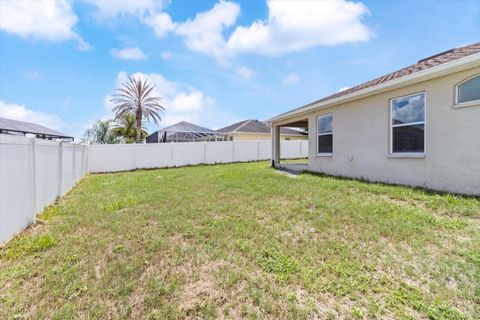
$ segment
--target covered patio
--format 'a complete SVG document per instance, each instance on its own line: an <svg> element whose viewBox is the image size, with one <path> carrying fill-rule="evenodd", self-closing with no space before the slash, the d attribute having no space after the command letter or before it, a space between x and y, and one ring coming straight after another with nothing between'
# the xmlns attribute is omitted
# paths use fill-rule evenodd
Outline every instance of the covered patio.
<svg viewBox="0 0 480 320"><path fill-rule="evenodd" d="M308 133L309 124L309 120L306 116L302 118L297 118L284 121L276 123L272 122L270 123L272 132L271 136L272 140L272 155L271 166L279 169L287 171L293 173L299 173L308 170L308 158L304 159L293 160L286 160L282 158L282 153L280 139L280 131L282 127L291 128L304 131Z"/></svg>

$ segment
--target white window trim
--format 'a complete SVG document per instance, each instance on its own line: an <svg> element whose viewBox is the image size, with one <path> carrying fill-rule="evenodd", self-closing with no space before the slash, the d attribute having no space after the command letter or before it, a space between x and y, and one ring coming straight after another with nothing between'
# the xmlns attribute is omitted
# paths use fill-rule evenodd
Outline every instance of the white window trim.
<svg viewBox="0 0 480 320"><path fill-rule="evenodd" d="M329 157L333 155L334 145L334 141L333 143L334 138L333 121L334 123L333 114L334 113L328 113L326 114L318 115L316 121L316 155L318 156ZM319 152L319 141L318 137L320 136L324 136L326 135L332 135L332 152ZM332 132L328 133L319 133L319 120L322 118L330 117L331 116L332 118Z"/></svg>
<svg viewBox="0 0 480 320"><path fill-rule="evenodd" d="M390 145L388 157L391 158L424 158L426 153L427 148L426 139L426 132L427 128L426 124L427 114L427 96L426 91L418 92L406 95L393 98L390 99L389 125L390 129ZM397 127L417 125L422 123L424 126L424 152L393 152L393 128ZM393 101L396 100L413 96L423 94L424 96L424 121L419 122L415 122L404 124L400 124L394 125L392 120L393 110Z"/></svg>
<svg viewBox="0 0 480 320"><path fill-rule="evenodd" d="M462 81L455 86L455 91L454 108L459 108L472 106L480 104L480 99L476 100L469 101L465 102L458 102L459 95L458 90L460 85L464 84L466 82L475 78L480 77L480 74L476 74Z"/></svg>

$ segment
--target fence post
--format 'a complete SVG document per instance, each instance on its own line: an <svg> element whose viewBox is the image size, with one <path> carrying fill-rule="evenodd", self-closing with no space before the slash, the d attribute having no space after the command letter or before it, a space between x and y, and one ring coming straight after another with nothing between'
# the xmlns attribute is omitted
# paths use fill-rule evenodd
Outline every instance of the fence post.
<svg viewBox="0 0 480 320"><path fill-rule="evenodd" d="M208 142L204 141L203 154L204 152L203 163L205 164L207 163L206 150L207 149L206 146L207 146L206 143Z"/></svg>
<svg viewBox="0 0 480 320"><path fill-rule="evenodd" d="M131 170L135 170L136 169L135 152L136 154L137 145L136 141L133 145L132 150L132 166Z"/></svg>
<svg viewBox="0 0 480 320"><path fill-rule="evenodd" d="M235 141L232 141L232 162L235 162Z"/></svg>
<svg viewBox="0 0 480 320"><path fill-rule="evenodd" d="M59 153L58 162L58 197L60 197L62 196L63 168L63 140L60 140L59 143L58 149Z"/></svg>
<svg viewBox="0 0 480 320"><path fill-rule="evenodd" d="M35 155L36 151L36 138L30 138L30 155L29 159L30 183L30 209L29 207L30 214L28 218L28 224L35 222L36 216L36 159Z"/></svg>
<svg viewBox="0 0 480 320"><path fill-rule="evenodd" d="M81 157L81 175L82 179L85 173L86 174L87 169L86 168L86 160L85 162L86 156L86 149L84 145L81 145L82 150Z"/></svg>
<svg viewBox="0 0 480 320"><path fill-rule="evenodd" d="M72 186L75 185L76 179L76 145L74 144L72 144L73 149L72 164Z"/></svg>

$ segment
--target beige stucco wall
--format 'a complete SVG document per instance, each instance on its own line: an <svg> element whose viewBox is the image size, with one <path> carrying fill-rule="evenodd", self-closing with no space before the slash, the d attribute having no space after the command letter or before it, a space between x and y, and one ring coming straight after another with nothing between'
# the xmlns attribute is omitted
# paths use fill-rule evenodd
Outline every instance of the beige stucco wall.
<svg viewBox="0 0 480 320"><path fill-rule="evenodd" d="M467 78L480 73L479 67L432 80L383 93L308 114L309 126L309 170L336 175L360 178L375 181L421 186L433 189L470 194L480 194L480 104L463 108L453 108L455 85ZM424 158L396 158L389 156L390 141L389 112L391 98L416 93L426 91L426 142ZM332 156L317 156L317 115L333 113L334 150Z"/></svg>
<svg viewBox="0 0 480 320"><path fill-rule="evenodd" d="M238 133L233 133L234 139L236 141L250 141L267 140L271 140L271 135L269 134L260 134ZM281 140L286 140L287 137L291 140L307 140L308 138L307 136L287 135L282 134L281 136Z"/></svg>

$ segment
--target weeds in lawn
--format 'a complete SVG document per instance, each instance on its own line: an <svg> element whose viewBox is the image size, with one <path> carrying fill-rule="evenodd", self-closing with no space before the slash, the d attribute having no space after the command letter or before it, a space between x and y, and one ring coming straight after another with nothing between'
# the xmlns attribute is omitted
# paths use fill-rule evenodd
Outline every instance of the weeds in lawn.
<svg viewBox="0 0 480 320"><path fill-rule="evenodd" d="M28 236L23 236L17 237L16 241L12 241L5 247L3 251L0 251L0 256L4 256L5 258L13 260L26 255L30 255L44 251L50 248L56 244L56 240L52 236L48 234L40 234L42 235Z"/></svg>
<svg viewBox="0 0 480 320"><path fill-rule="evenodd" d="M283 281L289 281L295 275L301 271L297 264L295 260L291 257L283 253L277 248L270 248L262 251L259 257L259 263L266 272L272 273L276 275L278 280Z"/></svg>

